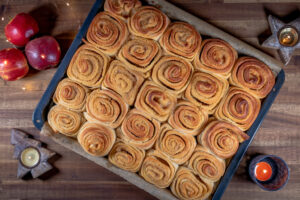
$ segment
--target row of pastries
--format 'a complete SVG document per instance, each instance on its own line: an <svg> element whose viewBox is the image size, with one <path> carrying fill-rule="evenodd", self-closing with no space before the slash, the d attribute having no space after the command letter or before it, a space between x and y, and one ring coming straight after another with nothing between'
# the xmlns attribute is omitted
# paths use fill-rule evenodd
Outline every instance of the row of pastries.
<svg viewBox="0 0 300 200"><path fill-rule="evenodd" d="M120 168L140 175L147 181L161 188L169 188L175 196L181 199L205 199L211 195L216 184L224 174L226 167L226 160L231 158L236 152L240 143L250 138L244 131L249 129L259 113L262 99L268 95L275 82L275 77L269 67L257 59L250 57L238 57L237 51L228 43L219 39L203 39L197 30L187 22L173 22L159 9L149 6L143 6L139 0L106 0L103 12L98 13L89 26L84 44L77 49L67 69L67 77L60 81L53 96L54 105L48 113L48 122L54 131L76 139L86 152L95 156L106 156L111 163Z"/></svg>

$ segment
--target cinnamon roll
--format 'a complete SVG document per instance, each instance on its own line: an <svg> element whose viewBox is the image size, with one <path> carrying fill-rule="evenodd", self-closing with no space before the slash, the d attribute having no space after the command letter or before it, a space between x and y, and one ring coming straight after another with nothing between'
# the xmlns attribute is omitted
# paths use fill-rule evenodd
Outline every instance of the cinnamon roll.
<svg viewBox="0 0 300 200"><path fill-rule="evenodd" d="M191 135L181 133L175 130L173 130L171 126L167 124L164 124L161 128L160 136L159 137L155 145L156 150L157 150L166 156L172 161L178 164L182 164L186 162L189 159L193 152L196 146L196 142L195 138Z"/></svg>
<svg viewBox="0 0 300 200"><path fill-rule="evenodd" d="M237 51L228 43L222 40L218 39L206 39L208 40L204 40L199 51L198 51L196 56L194 60L194 64L195 68L196 69L209 73L213 73L222 77L227 78L229 77L232 69L238 56Z"/></svg>
<svg viewBox="0 0 300 200"><path fill-rule="evenodd" d="M69 110L66 108L60 105L56 105L52 107L48 113L48 122L50 126L55 133L59 133L72 137L76 137L82 123L85 121L82 115L79 113Z"/></svg>
<svg viewBox="0 0 300 200"><path fill-rule="evenodd" d="M188 162L188 167L194 170L194 172L198 174L203 180L206 180L214 182L218 181L224 174L226 166L224 160L217 157L211 153L210 154L209 150L199 145L195 148L195 150L190 159Z"/></svg>
<svg viewBox="0 0 300 200"><path fill-rule="evenodd" d="M187 61L177 56L163 56L155 65L152 72L152 77L153 81L160 85L165 87L176 93L179 93L186 89L187 86L192 77L193 70L193 66Z"/></svg>
<svg viewBox="0 0 300 200"><path fill-rule="evenodd" d="M115 14L125 19L127 19L133 11L142 6L141 2L138 0L106 0L104 6L104 10Z"/></svg>
<svg viewBox="0 0 300 200"><path fill-rule="evenodd" d="M81 112L85 109L85 105L86 101L89 91L86 87L74 82L68 78L66 78L59 82L53 97L53 101L57 104L64 106L69 109L74 111Z"/></svg>
<svg viewBox="0 0 300 200"><path fill-rule="evenodd" d="M108 12L103 11L97 14L92 21L89 27L86 35L87 41L108 55L112 56L115 55L122 45L126 40L129 34L126 23L115 15L115 14Z"/></svg>
<svg viewBox="0 0 300 200"><path fill-rule="evenodd" d="M85 117L88 121L101 123L110 127L115 128L119 126L122 122L128 110L128 105L123 101L121 96L114 92L110 90L102 90L99 89L95 90L88 96L86 104L86 111L84 114Z"/></svg>
<svg viewBox="0 0 300 200"><path fill-rule="evenodd" d="M168 187L171 183L175 175L178 165L170 161L170 160L160 153L152 150L147 153L143 163L140 171L140 175L148 182L151 183L160 188L164 188Z"/></svg>
<svg viewBox="0 0 300 200"><path fill-rule="evenodd" d="M193 135L197 135L202 128L205 123L206 125L207 119L208 121L208 116L207 112L203 109L194 105L191 103L187 101L180 101L176 106L168 121L169 123L173 128L188 134Z"/></svg>
<svg viewBox="0 0 300 200"><path fill-rule="evenodd" d="M214 120L208 124L204 130L198 137L198 142L208 149L216 155L221 158L226 159L232 157L237 151L240 143L248 139L249 137L248 135L244 133L244 132L234 125L228 122Z"/></svg>
<svg viewBox="0 0 300 200"><path fill-rule="evenodd" d="M137 147L141 149L148 149L152 147L157 139L159 135L160 131L160 123L156 120L151 118L139 111L135 109L132 109L125 118L122 124L121 128L121 132L119 135L120 139L121 138L129 144Z"/></svg>
<svg viewBox="0 0 300 200"><path fill-rule="evenodd" d="M275 83L275 78L271 70L267 65L260 61L255 58L249 57L242 57L237 60L237 61L232 71L232 75L229 80L231 84L242 88L256 97L261 99L262 98L266 97L272 89Z"/></svg>
<svg viewBox="0 0 300 200"><path fill-rule="evenodd" d="M190 101L194 104L203 108L208 111L209 114L212 114L216 108L221 99L223 98L226 93L228 89L229 85L226 79L220 77L216 77L210 74L209 74L202 72L197 72L193 75L192 79L185 92L185 98Z"/></svg>
<svg viewBox="0 0 300 200"><path fill-rule="evenodd" d="M233 88L230 88L227 94L220 103L215 113L215 116L217 119L230 121L236 125L244 131L248 130L251 126L255 120L259 113L261 105L260 100L249 93L248 93L242 89L235 87L231 87Z"/></svg>
<svg viewBox="0 0 300 200"><path fill-rule="evenodd" d="M81 128L78 134L77 138L79 143L84 150L88 153L94 156L105 156L108 154L116 140L116 135L114 130L107 127L98 123L86 122Z"/></svg>
<svg viewBox="0 0 300 200"><path fill-rule="evenodd" d="M174 96L169 92L167 90L160 87L149 81L146 81L143 85L139 92L135 103L135 107L140 110L146 113L150 116L160 121L166 121L168 118L177 101L176 97Z"/></svg>
<svg viewBox="0 0 300 200"><path fill-rule="evenodd" d="M121 61L115 60L111 62L109 69L104 79L103 83L103 87L108 88L113 90L122 96L124 101L128 104L131 105L133 104L138 91L144 80L144 78L139 74L135 72L130 71L125 64L124 65Z"/></svg>
<svg viewBox="0 0 300 200"><path fill-rule="evenodd" d="M212 182L202 179L196 175L189 169L185 167L179 167L178 172L177 170L173 183L172 181L171 189L172 193L181 200L202 200L207 199L212 192L213 190L214 185Z"/></svg>
<svg viewBox="0 0 300 200"><path fill-rule="evenodd" d="M166 30L160 39L160 43L163 48L167 53L178 56L182 56L190 61L192 61L196 55L196 54L200 47L201 41L201 37L197 30L191 25L187 23L183 22L174 22L176 23L171 23L169 27Z"/></svg>
<svg viewBox="0 0 300 200"><path fill-rule="evenodd" d="M135 12L128 22L129 31L134 35L142 37L151 39L158 40L159 38L163 33L166 29L170 22L169 18L162 12L158 9L154 7L150 6L144 6L140 8Z"/></svg>
<svg viewBox="0 0 300 200"><path fill-rule="evenodd" d="M90 45L85 44L80 47L73 56L72 60L71 61L67 70L67 74L70 79L74 81L82 84L89 87L95 88L100 86L107 69L109 58L99 50L96 48Z"/></svg>
<svg viewBox="0 0 300 200"><path fill-rule="evenodd" d="M162 52L158 43L152 40L139 37L133 37L133 38L126 42L120 50L118 54L118 59L122 61L128 68L144 74L146 77L149 76L150 71L153 67L160 57Z"/></svg>
<svg viewBox="0 0 300 200"><path fill-rule="evenodd" d="M112 148L109 154L108 158L111 163L118 167L127 171L133 172L137 172L140 168L142 163L145 156L145 151L125 143L121 141L117 141Z"/></svg>

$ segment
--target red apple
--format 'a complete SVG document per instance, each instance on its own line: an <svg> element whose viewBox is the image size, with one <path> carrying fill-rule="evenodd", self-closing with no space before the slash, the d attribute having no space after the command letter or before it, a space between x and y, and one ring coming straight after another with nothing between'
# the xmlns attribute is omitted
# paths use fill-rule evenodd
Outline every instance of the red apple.
<svg viewBox="0 0 300 200"><path fill-rule="evenodd" d="M44 37L37 38L28 42L25 48L25 52L29 63L32 67L38 70L44 70L55 66L59 63L61 54L60 46L59 45L55 38L51 36L42 36Z"/></svg>
<svg viewBox="0 0 300 200"><path fill-rule="evenodd" d="M6 36L8 41L17 46L25 46L32 36L38 33L39 29L38 24L34 18L28 14L24 13L21 13L17 15L5 26L5 34Z"/></svg>
<svg viewBox="0 0 300 200"><path fill-rule="evenodd" d="M0 51L0 75L4 80L11 81L17 80L23 77L28 73L29 69L26 59L26 58L23 53L19 50L14 48L9 48Z"/></svg>

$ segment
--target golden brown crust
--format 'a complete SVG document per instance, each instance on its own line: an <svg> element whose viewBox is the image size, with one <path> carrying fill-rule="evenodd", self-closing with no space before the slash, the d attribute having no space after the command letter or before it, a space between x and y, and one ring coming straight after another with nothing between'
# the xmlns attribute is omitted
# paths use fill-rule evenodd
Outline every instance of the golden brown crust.
<svg viewBox="0 0 300 200"><path fill-rule="evenodd" d="M275 83L275 79L274 75L268 66L255 58L249 57L242 57L237 60L237 61L232 71L232 75L229 80L231 84L236 86L241 87L256 97L261 99L262 98L266 97L272 89Z"/></svg>
<svg viewBox="0 0 300 200"><path fill-rule="evenodd" d="M147 153L143 163L140 171L140 175L148 182L153 184L160 188L164 188L168 187L171 183L175 175L178 165L174 163L173 164L170 160L160 153L152 150L148 152Z"/></svg>
<svg viewBox="0 0 300 200"><path fill-rule="evenodd" d="M135 107L139 110L140 110L146 113L150 116L162 122L167 120L173 109L176 104L177 100L176 97L169 92L153 83L149 81L146 81L143 85L139 92L135 103Z"/></svg>
<svg viewBox="0 0 300 200"><path fill-rule="evenodd" d="M67 74L70 79L74 81L82 84L89 87L95 88L100 86L106 72L109 60L109 58L98 49L90 45L84 44L79 48L73 56L73 57L69 65L67 70Z"/></svg>
<svg viewBox="0 0 300 200"><path fill-rule="evenodd" d="M86 35L87 41L108 55L112 56L115 55L127 38L129 33L125 22L112 13L106 12L99 12L94 18L91 23L89 27Z"/></svg>
<svg viewBox="0 0 300 200"><path fill-rule="evenodd" d="M112 148L109 154L108 158L111 163L120 168L131 172L135 172L139 171L140 168L142 163L145 156L145 151L125 143L121 141L117 141Z"/></svg>
<svg viewBox="0 0 300 200"><path fill-rule="evenodd" d="M218 121L214 120L209 123L204 130L198 137L198 142L208 149L213 153L219 157L225 159L232 157L237 151L239 146L239 143L241 143L249 138L249 136L237 127L234 125L228 122L222 121Z"/></svg>
<svg viewBox="0 0 300 200"><path fill-rule="evenodd" d="M115 14L123 18L123 19L127 19L130 15L133 12L137 9L142 6L141 2L138 0L106 0L104 6L104 10Z"/></svg>
<svg viewBox="0 0 300 200"><path fill-rule="evenodd" d="M155 65L152 71L152 77L153 81L177 94L183 92L186 88L192 77L193 71L194 71L193 67L189 62L184 59L177 56L164 56L160 58L160 59Z"/></svg>
<svg viewBox="0 0 300 200"><path fill-rule="evenodd" d="M114 128L118 127L122 122L126 115L128 111L128 105L123 101L121 96L114 92L110 90L104 90L96 89L88 96L86 104L86 111L84 114L85 118L89 121L93 122L97 122L111 127Z"/></svg>
<svg viewBox="0 0 300 200"><path fill-rule="evenodd" d="M150 6L144 6L140 8L130 17L130 18L128 22L129 31L134 35L142 37L151 39L158 40L159 38L163 33L166 29L170 22L169 18L162 12L158 9L154 7Z"/></svg>
<svg viewBox="0 0 300 200"><path fill-rule="evenodd" d="M192 79L185 92L185 98L190 101L194 104L203 108L208 111L209 114L212 114L215 110L221 99L223 98L227 91L229 87L228 81L226 79L219 77L214 76L210 74L202 72L197 72L193 75Z"/></svg>
<svg viewBox="0 0 300 200"><path fill-rule="evenodd" d="M196 69L209 73L213 73L222 77L227 78L231 75L231 71L238 56L237 51L228 43L220 39L207 39L202 42L202 44L200 50L198 51L193 63L194 63L195 69Z"/></svg>
<svg viewBox="0 0 300 200"><path fill-rule="evenodd" d="M144 80L144 78L138 73L132 71L128 69L126 65L120 61L116 60L115 60L111 62L109 69L103 81L103 87L108 88L113 90L122 96L124 101L128 104L131 105L134 103L137 93Z"/></svg>
<svg viewBox="0 0 300 200"><path fill-rule="evenodd" d="M199 145L195 148L195 150L190 159L188 162L188 167L194 170L194 172L198 174L202 179L214 182L218 181L223 175L224 174L226 165L225 166L225 161L217 157L211 153L210 154L209 150Z"/></svg>
<svg viewBox="0 0 300 200"><path fill-rule="evenodd" d="M89 92L89 89L84 86L83 86L78 83L74 82L70 79L66 78L62 80L59 83L53 96L53 101L57 104L61 105L71 110L75 111L80 112L84 111L85 107L86 100Z"/></svg>
<svg viewBox="0 0 300 200"><path fill-rule="evenodd" d="M152 147L156 141L159 135L160 131L160 123L156 120L146 116L145 114L135 109L133 109L128 113L123 122L121 127L121 131L119 135L118 136L128 143L139 148L144 149L148 149Z"/></svg>
<svg viewBox="0 0 300 200"><path fill-rule="evenodd" d="M118 54L118 59L124 63L130 69L144 74L145 77L149 76L150 71L153 67L155 63L159 60L160 57L162 52L160 47L158 43L152 40L140 37L133 37L133 38L129 40L125 43L121 49Z"/></svg>
<svg viewBox="0 0 300 200"><path fill-rule="evenodd" d="M194 136L197 135L202 128L206 123L208 119L208 113L203 109L199 107L198 107L191 103L187 101L180 101L176 106L168 121L171 126L175 129L176 129L184 133L186 133Z"/></svg>
<svg viewBox="0 0 300 200"><path fill-rule="evenodd" d="M226 96L223 98L218 107L215 113L215 117L220 120L226 120L232 122L244 131L249 129L255 120L257 116L259 113L261 105L260 100L244 90L236 87L231 87L228 92Z"/></svg>
<svg viewBox="0 0 300 200"><path fill-rule="evenodd" d="M202 200L207 199L212 192L213 190L214 185L212 182L204 180L200 178L196 175L189 169L185 167L179 167L179 168L176 173L174 180L171 186L171 190L173 194L181 200Z"/></svg>
<svg viewBox="0 0 300 200"><path fill-rule="evenodd" d="M76 137L81 125L85 121L82 115L79 113L69 110L66 108L60 105L56 105L52 107L48 113L48 122L50 126L55 133L59 133L72 137Z"/></svg>
<svg viewBox="0 0 300 200"><path fill-rule="evenodd" d="M77 138L79 143L84 150L88 153L94 156L104 156L108 154L116 140L116 135L114 130L107 127L98 123L86 122L81 128L78 134Z"/></svg>
<svg viewBox="0 0 300 200"><path fill-rule="evenodd" d="M196 142L195 138L191 135L181 133L173 129L172 128L169 124L164 124L161 128L160 136L159 137L155 145L155 149L157 150L166 156L172 161L178 164L182 164L186 162L189 159L193 152L196 146Z"/></svg>
<svg viewBox="0 0 300 200"><path fill-rule="evenodd" d="M199 50L201 42L201 37L197 30L191 25L187 23L183 22L173 22L175 23L171 23L164 33L160 39L160 43L162 47L167 53L172 55L181 56L189 60L190 61L192 61L196 55L197 51Z"/></svg>

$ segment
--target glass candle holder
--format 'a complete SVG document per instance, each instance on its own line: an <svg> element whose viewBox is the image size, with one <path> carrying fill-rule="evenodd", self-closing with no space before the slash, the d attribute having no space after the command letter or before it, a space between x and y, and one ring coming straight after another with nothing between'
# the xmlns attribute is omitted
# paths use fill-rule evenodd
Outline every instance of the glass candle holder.
<svg viewBox="0 0 300 200"><path fill-rule="evenodd" d="M270 191L276 191L281 189L285 186L288 181L289 177L289 169L287 165L284 160L277 156L273 155L259 155L252 159L249 166L249 174L252 180L260 187L265 190Z"/></svg>

